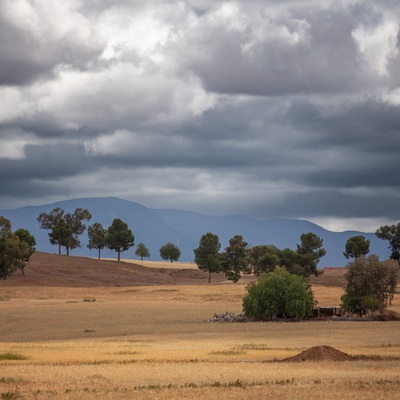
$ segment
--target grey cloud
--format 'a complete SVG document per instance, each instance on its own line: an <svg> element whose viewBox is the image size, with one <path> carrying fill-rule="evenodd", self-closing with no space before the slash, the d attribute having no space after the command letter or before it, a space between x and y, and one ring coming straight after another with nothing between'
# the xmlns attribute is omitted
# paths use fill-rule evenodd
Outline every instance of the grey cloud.
<svg viewBox="0 0 400 400"><path fill-rule="evenodd" d="M79 19L73 23L69 32L57 35L54 31L57 24L42 28L43 21L36 22L43 30L39 33L35 31L36 27L29 26L29 22L22 20L29 17L23 16L17 21L10 19L7 12L12 2L4 2L0 7L0 85L27 85L39 79L47 79L54 76L56 67L71 67L81 69L87 69L90 62L99 55L103 49L101 44L94 33L84 41L82 37L76 34L76 30L83 21ZM53 17L42 15L44 21ZM63 15L66 19L75 16Z"/></svg>
<svg viewBox="0 0 400 400"><path fill-rule="evenodd" d="M252 205L253 215L260 217L288 217L297 218L300 216L304 218L321 217L319 216L334 218L379 218L383 215L396 221L400 213L400 192L394 195L386 196L384 191L376 191L368 194L362 193L347 193L340 190L323 190L313 189L307 192L296 191L287 193L285 197L274 203L268 202L257 201ZM381 210L385 210L384 214Z"/></svg>
<svg viewBox="0 0 400 400"><path fill-rule="evenodd" d="M186 67L191 69L201 77L206 88L220 93L262 95L278 95L294 93L334 93L347 92L371 85L372 76L358 50L352 31L358 26L346 9L303 8L297 7L292 9L286 18L269 17L266 10L256 22L247 19L245 28L235 30L224 24L208 25L208 21L187 33L183 42L178 42L179 48L184 48L183 57ZM244 53L246 46L251 49ZM262 31L262 38L257 30Z"/></svg>
<svg viewBox="0 0 400 400"><path fill-rule="evenodd" d="M11 182L15 180L20 180L27 181L36 179L39 180L54 180L64 177L76 175L82 172L87 164L83 147L82 145L74 145L63 143L56 145L33 146L29 145L25 148L26 157L22 159L12 159L0 158L0 179L4 182Z"/></svg>

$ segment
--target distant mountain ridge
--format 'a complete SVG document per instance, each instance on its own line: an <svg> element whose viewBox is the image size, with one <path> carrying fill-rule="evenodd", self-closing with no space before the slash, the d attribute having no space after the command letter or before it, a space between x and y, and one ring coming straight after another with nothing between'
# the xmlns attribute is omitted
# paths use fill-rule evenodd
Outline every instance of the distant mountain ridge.
<svg viewBox="0 0 400 400"><path fill-rule="evenodd" d="M0 214L11 221L13 230L24 228L29 230L36 238L38 251L53 253L58 251L57 247L50 244L48 236L48 231L40 229L37 217L42 212L48 212L59 206L67 212L74 212L77 207L88 209L92 215L92 219L86 225L99 222L106 228L112 223L113 218L119 218L128 224L135 237L135 244L142 242L147 246L150 252L150 260L160 260L159 248L167 242L171 242L177 245L181 251L180 261L193 262L193 250L198 246L201 235L211 232L219 236L223 249L227 246L230 238L237 234L241 234L246 242L251 246L262 244L273 244L279 248L286 248L295 249L300 240L300 235L304 233L313 232L324 240L324 247L328 253L320 260L319 267L332 266L345 266L349 262L343 255L347 239L352 236L363 234L371 242L370 253L376 253L383 259L389 258L390 253L387 247L388 243L377 238L374 233L365 233L356 231L336 232L329 231L315 224L305 220L285 219L275 219L259 220L240 215L212 216L189 211L169 209L152 209L134 202L113 197L103 198L86 198L67 200L39 206L31 206L8 210L0 210ZM72 251L71 255L87 256L96 257L96 251L87 249L87 236L86 231L80 238L82 247ZM123 259L136 259L134 247L121 254ZM115 257L116 253L105 248L102 252L102 257Z"/></svg>

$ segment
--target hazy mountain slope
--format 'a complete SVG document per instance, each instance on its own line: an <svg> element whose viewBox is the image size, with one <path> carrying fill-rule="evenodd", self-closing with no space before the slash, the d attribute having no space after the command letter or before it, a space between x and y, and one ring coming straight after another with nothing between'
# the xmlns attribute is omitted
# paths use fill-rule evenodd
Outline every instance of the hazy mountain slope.
<svg viewBox="0 0 400 400"><path fill-rule="evenodd" d="M340 233L328 231L317 225L304 220L274 219L261 221L244 216L233 215L225 216L212 216L180 210L167 210L151 209L137 203L116 198L84 198L64 201L46 205L26 207L12 210L0 210L0 214L11 220L14 231L21 227L29 230L36 238L38 250L51 253L57 252L57 247L50 244L48 238L48 232L39 228L37 217L41 212L48 212L57 207L61 207L67 212L73 212L78 207L88 209L92 215L92 219L87 225L97 222L101 222L106 229L114 218L119 218L128 224L135 236L135 243L143 242L150 250L150 259L159 260L159 247L168 242L175 243L181 250L181 261L193 261L193 249L197 247L201 236L205 233L210 232L217 234L220 238L223 248L227 246L230 238L237 234L242 235L249 245L268 244L273 244L280 248L295 248L302 233L313 232L324 239L324 246L328 254L321 260L320 267L329 266L345 266L348 260L342 255L346 241L350 237L361 233L354 231ZM363 234L371 240L371 251L380 255L382 259L389 256L387 243L376 238L373 233ZM87 255L96 257L96 252L86 248L87 238L86 233L81 236L82 247L72 251L72 255ZM134 247L122 254L123 258L134 259ZM105 249L101 252L103 257L115 257L115 252Z"/></svg>

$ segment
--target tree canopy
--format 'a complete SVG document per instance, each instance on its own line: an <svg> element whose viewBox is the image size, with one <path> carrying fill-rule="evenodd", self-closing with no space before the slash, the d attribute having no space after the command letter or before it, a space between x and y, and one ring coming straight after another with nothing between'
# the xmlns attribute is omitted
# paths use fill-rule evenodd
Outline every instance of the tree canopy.
<svg viewBox="0 0 400 400"><path fill-rule="evenodd" d="M51 244L58 245L59 250L59 254L61 254L61 247L66 247L66 255L69 255L70 249L74 249L81 246L78 236L79 236L87 229L83 221L88 221L91 219L91 215L89 211L78 207L73 214L66 213L62 208L58 207L47 213L40 213L37 219L42 229L51 230L49 234L49 239Z"/></svg>
<svg viewBox="0 0 400 400"><path fill-rule="evenodd" d="M346 310L352 313L357 313L364 316L368 311L381 310L391 305L396 288L397 282L397 270L387 262L380 262L378 255L372 254L367 257L361 255L348 265L346 276L347 283L344 295L342 297L342 307Z"/></svg>
<svg viewBox="0 0 400 400"><path fill-rule="evenodd" d="M119 218L115 218L112 223L109 227L107 233L107 246L108 248L117 252L117 257L119 263L120 260L120 253L127 250L134 245L134 236L132 232L129 228L127 224L120 219Z"/></svg>
<svg viewBox="0 0 400 400"><path fill-rule="evenodd" d="M264 272L273 272L276 266L285 267L287 271L293 274L308 277L311 275L319 275L324 271L318 269L319 260L327 253L323 247L323 240L311 232L300 235L300 244L297 244L296 251L288 248L280 249L273 245L259 245L248 249L248 265L246 268L250 267L255 275L259 275Z"/></svg>
<svg viewBox="0 0 400 400"><path fill-rule="evenodd" d="M36 247L36 241L35 236L31 235L29 231L23 228L17 229L14 233L19 239L21 243L25 243L28 247L24 246L23 255L23 262L21 265L21 270L23 275L25 274L24 270L25 264L29 261L31 256L36 250L35 245Z"/></svg>
<svg viewBox="0 0 400 400"><path fill-rule="evenodd" d="M397 261L400 268L400 223L397 224L389 226L389 225L382 226L374 233L377 237L383 240L387 240L389 243L388 247L391 251L390 259L398 260Z"/></svg>
<svg viewBox="0 0 400 400"><path fill-rule="evenodd" d="M180 257L181 254L180 249L174 244L172 243L168 243L164 245L159 249L160 255L162 259L170 261L171 263L174 261L178 261Z"/></svg>
<svg viewBox="0 0 400 400"><path fill-rule="evenodd" d="M280 257L280 251L276 246L272 245L257 245L248 250L248 259L249 263L253 270L253 273L257 276L265 272L272 272L279 263Z"/></svg>
<svg viewBox="0 0 400 400"><path fill-rule="evenodd" d="M139 243L135 251L135 255L141 258L142 261L145 256L146 258L150 257L150 253L148 249L145 245L144 243Z"/></svg>
<svg viewBox="0 0 400 400"><path fill-rule="evenodd" d="M98 259L100 259L101 253L101 249L105 248L107 244L107 230L99 223L95 223L88 227L88 242L87 247L90 249L94 249L98 250Z"/></svg>
<svg viewBox="0 0 400 400"><path fill-rule="evenodd" d="M200 270L209 272L208 281L210 284L211 280L211 274L214 273L220 272L220 261L219 252L221 244L217 235L208 232L202 236L199 242L199 247L193 250L195 256L194 261L197 265Z"/></svg>
<svg viewBox="0 0 400 400"><path fill-rule="evenodd" d="M311 232L300 235L300 244L297 245L297 251L299 263L303 271L303 276L318 275L323 271L318 270L317 266L320 260L326 253L325 249L323 247L323 239L319 237L315 234Z"/></svg>
<svg viewBox="0 0 400 400"><path fill-rule="evenodd" d="M251 272L247 257L248 243L244 241L243 237L240 235L236 235L229 240L229 245L225 248L225 252L220 254L221 266L228 280L232 280L233 282L237 282L240 278L242 273L247 273Z"/></svg>
<svg viewBox="0 0 400 400"><path fill-rule="evenodd" d="M36 242L33 236L27 231L23 229L18 230L16 234L12 232L10 221L4 217L0 216L0 279L5 279L17 270L21 268L22 272L24 267L35 250L34 246Z"/></svg>
<svg viewBox="0 0 400 400"><path fill-rule="evenodd" d="M266 273L262 273L256 282L251 283L247 288L247 294L243 300L243 310L247 317L258 319L291 318L304 319L311 315L314 305L314 298L307 278L291 274L284 267L276 267L273 272Z"/></svg>
<svg viewBox="0 0 400 400"><path fill-rule="evenodd" d="M365 256L368 254L370 247L370 241L367 239L362 235L359 235L351 237L347 240L345 247L345 251L343 254L347 259L352 258L357 258L361 256Z"/></svg>

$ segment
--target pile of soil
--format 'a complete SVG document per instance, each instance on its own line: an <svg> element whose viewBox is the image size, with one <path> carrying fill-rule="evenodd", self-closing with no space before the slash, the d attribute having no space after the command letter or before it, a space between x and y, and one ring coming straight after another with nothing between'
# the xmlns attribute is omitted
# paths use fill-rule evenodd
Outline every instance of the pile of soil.
<svg viewBox="0 0 400 400"><path fill-rule="evenodd" d="M283 361L293 362L310 361L351 361L353 358L346 353L340 351L330 346L322 345L324 346L315 346L308 349L292 357L284 359Z"/></svg>

